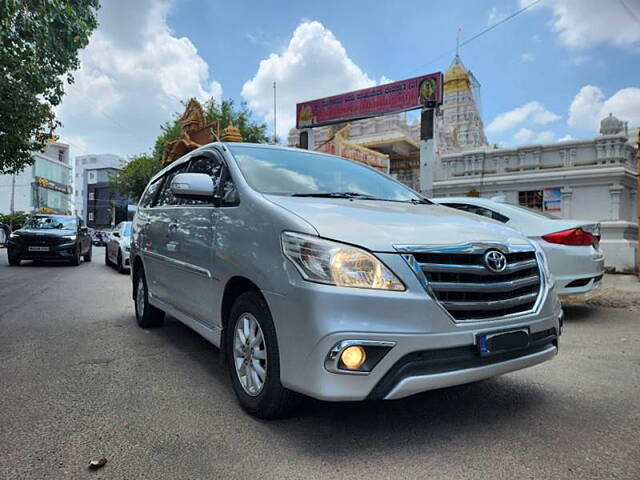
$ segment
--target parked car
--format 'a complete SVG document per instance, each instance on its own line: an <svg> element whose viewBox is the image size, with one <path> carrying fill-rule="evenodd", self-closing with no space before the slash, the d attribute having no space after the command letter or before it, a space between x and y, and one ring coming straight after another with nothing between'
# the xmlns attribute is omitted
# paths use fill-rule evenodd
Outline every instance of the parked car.
<svg viewBox="0 0 640 480"><path fill-rule="evenodd" d="M423 391L471 382L538 364L556 356L563 313L541 249L513 229L473 215L438 206L393 179L359 163L315 152L262 145L214 143L200 148L173 162L152 178L141 199L132 227L131 260L134 304L138 324L144 328L161 326L166 311L220 348L241 406L258 417L277 417L292 407L299 393L324 400L339 401L400 398Z"/></svg>
<svg viewBox="0 0 640 480"><path fill-rule="evenodd" d="M124 273L128 271L130 266L129 259L131 236L131 226L132 222L127 221L119 223L113 231L108 234L105 243L105 263L109 266L115 266L120 273Z"/></svg>
<svg viewBox="0 0 640 480"><path fill-rule="evenodd" d="M106 242L106 238L108 237L108 233L104 231L100 230L93 230L92 233L92 244L95 246L105 246Z"/></svg>
<svg viewBox="0 0 640 480"><path fill-rule="evenodd" d="M22 260L67 260L73 265L79 265L82 257L85 262L90 262L92 257L92 244L87 228L79 217L64 215L34 215L28 219L22 227L10 234L7 244L7 252L9 264L13 266L19 266Z"/></svg>
<svg viewBox="0 0 640 480"><path fill-rule="evenodd" d="M586 293L600 286L604 273L604 255L599 245L600 237L600 224L592 221L558 219L546 214L524 207L482 198L458 197L432 199L439 204L494 219L516 229L540 245L548 258L550 269L557 283L558 295L565 295Z"/></svg>

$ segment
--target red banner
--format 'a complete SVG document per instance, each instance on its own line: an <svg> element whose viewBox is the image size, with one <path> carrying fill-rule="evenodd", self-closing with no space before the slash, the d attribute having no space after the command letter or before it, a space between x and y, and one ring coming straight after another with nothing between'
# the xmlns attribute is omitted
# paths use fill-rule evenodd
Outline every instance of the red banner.
<svg viewBox="0 0 640 480"><path fill-rule="evenodd" d="M296 128L307 128L329 124L356 120L380 115L405 111L422 107L434 107L442 103L443 78L442 73L438 72L409 79L351 92L306 102L298 103L296 109Z"/></svg>

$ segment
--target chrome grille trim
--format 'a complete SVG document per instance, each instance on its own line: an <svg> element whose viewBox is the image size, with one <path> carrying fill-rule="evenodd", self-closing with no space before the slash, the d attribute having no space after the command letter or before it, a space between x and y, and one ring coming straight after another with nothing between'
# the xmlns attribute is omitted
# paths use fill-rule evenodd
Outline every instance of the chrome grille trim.
<svg viewBox="0 0 640 480"><path fill-rule="evenodd" d="M538 309L543 299L545 290L544 279L540 272L538 255L532 245L528 244L515 245L490 242L480 242L449 246L399 245L394 247L408 263L425 289L438 303L441 308L456 322L482 322L494 320L501 320L533 313ZM503 272L493 272L484 266L483 258L486 251L495 249L502 252L511 260Z"/></svg>
<svg viewBox="0 0 640 480"><path fill-rule="evenodd" d="M445 301L441 302L447 310L496 310L525 304L535 300L538 294L537 292L503 300L487 301L465 302Z"/></svg>
<svg viewBox="0 0 640 480"><path fill-rule="evenodd" d="M432 282L428 285L435 291L492 291L501 292L508 291L538 283L540 280L538 275L534 275L515 280L509 281L480 284L475 284L447 282Z"/></svg>
<svg viewBox="0 0 640 480"><path fill-rule="evenodd" d="M445 272L466 273L482 275L487 275L487 270L484 266L478 265L437 264L431 263L420 263L423 269L432 272ZM536 260L525 260L527 261L516 262L507 265L504 271L494 274L499 275L504 275L517 271L537 266Z"/></svg>

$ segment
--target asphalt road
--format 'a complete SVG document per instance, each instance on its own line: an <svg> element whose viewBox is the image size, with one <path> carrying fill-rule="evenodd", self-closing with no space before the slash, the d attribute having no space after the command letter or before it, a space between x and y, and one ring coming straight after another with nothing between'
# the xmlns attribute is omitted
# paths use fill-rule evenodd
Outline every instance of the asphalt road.
<svg viewBox="0 0 640 480"><path fill-rule="evenodd" d="M319 478L432 478L555 478L640 478L640 310L569 308L559 356L550 363L475 384L436 391L393 402L331 404L308 400L292 418L266 422L247 417L237 406L225 370L220 366L218 350L173 319L162 329L144 331L135 325L129 278L103 265L103 249L95 248L93 262L74 267L25 263L19 268L7 266L5 250L0 250L0 478L51 479L103 478L108 479ZM109 463L96 473L86 470L89 460L106 456Z"/></svg>

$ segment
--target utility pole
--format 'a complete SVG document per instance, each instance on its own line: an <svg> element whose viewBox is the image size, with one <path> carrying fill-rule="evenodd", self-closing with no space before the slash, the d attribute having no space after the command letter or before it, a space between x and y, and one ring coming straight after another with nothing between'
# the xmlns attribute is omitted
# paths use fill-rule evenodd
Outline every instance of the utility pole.
<svg viewBox="0 0 640 480"><path fill-rule="evenodd" d="M274 80L273 85L273 102L274 107L273 118L273 144L277 143L276 124L276 83Z"/></svg>
<svg viewBox="0 0 640 480"><path fill-rule="evenodd" d="M15 174L12 174L12 184L11 191L10 210L10 214L13 215L15 211Z"/></svg>

